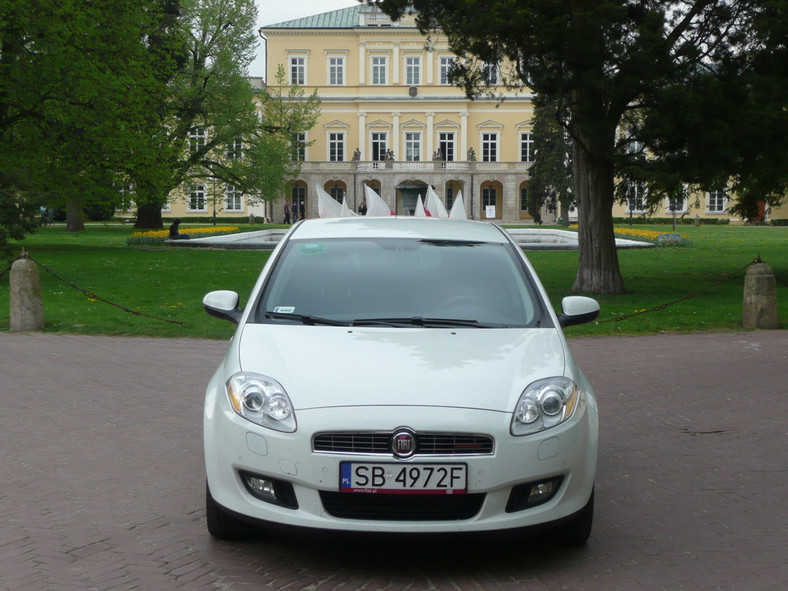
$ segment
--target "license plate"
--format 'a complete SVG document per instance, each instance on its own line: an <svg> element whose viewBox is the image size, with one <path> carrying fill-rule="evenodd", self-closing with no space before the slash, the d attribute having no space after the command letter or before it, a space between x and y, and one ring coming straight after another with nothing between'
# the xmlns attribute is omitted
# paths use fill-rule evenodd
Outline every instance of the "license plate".
<svg viewBox="0 0 788 591"><path fill-rule="evenodd" d="M467 464L418 464L372 463L340 462L340 492L398 494L464 494L467 490Z"/></svg>

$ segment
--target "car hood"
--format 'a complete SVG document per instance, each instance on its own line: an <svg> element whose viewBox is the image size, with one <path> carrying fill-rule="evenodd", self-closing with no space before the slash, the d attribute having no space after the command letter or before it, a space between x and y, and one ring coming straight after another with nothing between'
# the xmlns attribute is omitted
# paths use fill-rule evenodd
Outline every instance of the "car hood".
<svg viewBox="0 0 788 591"><path fill-rule="evenodd" d="M284 387L296 409L368 405L410 405L476 408L509 412L526 386L533 381L545 377L564 375L566 356L562 339L556 329L467 329L319 327L284 325L246 324L234 342L241 371L260 373L276 379Z"/></svg>

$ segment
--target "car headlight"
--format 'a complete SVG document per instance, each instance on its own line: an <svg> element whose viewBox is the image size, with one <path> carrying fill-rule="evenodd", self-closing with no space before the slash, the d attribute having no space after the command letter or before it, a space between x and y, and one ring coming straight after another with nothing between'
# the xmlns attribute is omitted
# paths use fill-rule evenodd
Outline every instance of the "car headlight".
<svg viewBox="0 0 788 591"><path fill-rule="evenodd" d="M293 407L287 394L282 386L275 380L269 377L257 374L247 373L239 373L232 376L226 384L226 388L230 402L235 412L241 416L257 424L282 432L294 432L296 428L296 421Z"/></svg>
<svg viewBox="0 0 788 591"><path fill-rule="evenodd" d="M517 436L532 434L555 426L569 419L572 415L577 405L579 394L579 389L573 381L564 377L554 377L533 382L521 394L514 411L511 424L511 434Z"/></svg>

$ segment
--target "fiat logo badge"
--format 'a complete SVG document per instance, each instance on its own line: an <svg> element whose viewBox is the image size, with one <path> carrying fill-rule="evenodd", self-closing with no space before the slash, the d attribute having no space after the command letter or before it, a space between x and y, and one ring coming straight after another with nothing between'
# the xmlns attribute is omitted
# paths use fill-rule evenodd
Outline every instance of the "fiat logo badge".
<svg viewBox="0 0 788 591"><path fill-rule="evenodd" d="M394 455L400 458L406 458L411 456L415 453L416 443L415 437L413 433L409 431L398 431L393 436L391 440L391 447Z"/></svg>

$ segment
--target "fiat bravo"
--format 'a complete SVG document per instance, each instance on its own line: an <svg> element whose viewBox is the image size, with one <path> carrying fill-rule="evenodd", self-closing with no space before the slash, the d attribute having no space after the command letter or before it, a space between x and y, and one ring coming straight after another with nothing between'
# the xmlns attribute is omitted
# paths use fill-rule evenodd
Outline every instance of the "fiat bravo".
<svg viewBox="0 0 788 591"><path fill-rule="evenodd" d="M204 407L207 527L212 536L223 539L245 538L262 524L363 532L465 532L548 527L565 543L584 544L591 532L598 439L597 403L591 386L573 359L561 328L593 320L600 313L596 300L579 296L563 298L561 314L557 314L525 254L502 228L486 222L392 216L308 220L295 225L272 252L242 310L236 291L213 291L202 302L207 313L238 324L224 359L208 384Z"/></svg>

